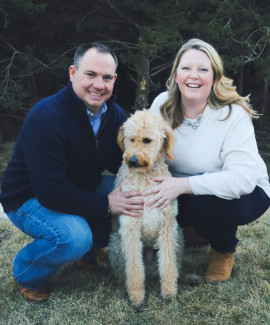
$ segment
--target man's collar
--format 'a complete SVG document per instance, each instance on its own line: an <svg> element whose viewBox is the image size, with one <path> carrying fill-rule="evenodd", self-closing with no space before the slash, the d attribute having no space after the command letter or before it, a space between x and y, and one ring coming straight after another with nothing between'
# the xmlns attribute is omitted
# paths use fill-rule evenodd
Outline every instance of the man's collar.
<svg viewBox="0 0 270 325"><path fill-rule="evenodd" d="M95 114L91 111L88 109L86 109L88 115L92 117L97 117L103 114L107 111L108 107L107 107L106 103L103 103L103 104L99 109L97 113Z"/></svg>

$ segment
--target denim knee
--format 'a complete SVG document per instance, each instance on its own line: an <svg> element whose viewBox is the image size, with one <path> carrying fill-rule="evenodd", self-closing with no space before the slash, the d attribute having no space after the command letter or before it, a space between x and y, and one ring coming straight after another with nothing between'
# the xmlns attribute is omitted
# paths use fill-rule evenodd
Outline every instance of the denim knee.
<svg viewBox="0 0 270 325"><path fill-rule="evenodd" d="M62 229L60 237L60 241L57 246L61 250L62 258L64 257L66 262L73 262L83 257L86 253L90 251L93 245L92 233L88 224L83 218L77 217L79 218L74 219L70 224L66 224Z"/></svg>

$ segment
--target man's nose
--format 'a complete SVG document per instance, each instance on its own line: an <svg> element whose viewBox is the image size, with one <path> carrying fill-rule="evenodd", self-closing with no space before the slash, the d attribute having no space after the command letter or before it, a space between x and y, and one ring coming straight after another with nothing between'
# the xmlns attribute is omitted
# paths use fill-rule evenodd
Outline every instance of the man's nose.
<svg viewBox="0 0 270 325"><path fill-rule="evenodd" d="M100 89L104 89L104 82L102 77L96 77L94 80L93 86L95 87L93 88Z"/></svg>

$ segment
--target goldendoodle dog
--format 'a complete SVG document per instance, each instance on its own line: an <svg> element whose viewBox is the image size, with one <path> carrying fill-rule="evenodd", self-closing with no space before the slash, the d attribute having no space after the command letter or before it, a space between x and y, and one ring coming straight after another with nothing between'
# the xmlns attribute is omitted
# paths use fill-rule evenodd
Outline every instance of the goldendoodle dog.
<svg viewBox="0 0 270 325"><path fill-rule="evenodd" d="M149 247L157 253L158 272L160 276L162 298L169 299L177 295L177 280L179 275L180 257L183 246L183 239L182 230L178 227L176 219L177 211L177 201L173 200L164 210L144 208L142 216L137 218L124 215L120 215L113 218L113 228L109 245L109 255L112 269L121 284L125 282L129 298L135 306L139 306L144 302L145 292L145 271L146 256L149 263ZM119 132L118 142L123 152L123 162L116 179L116 186L122 183L122 191L138 190L142 192L155 184L151 177L158 176L169 176L170 174L164 160L165 153L170 160L172 156L171 150L174 139L172 129L156 114L149 110L138 111L124 123ZM152 261L150 266L154 267Z"/></svg>

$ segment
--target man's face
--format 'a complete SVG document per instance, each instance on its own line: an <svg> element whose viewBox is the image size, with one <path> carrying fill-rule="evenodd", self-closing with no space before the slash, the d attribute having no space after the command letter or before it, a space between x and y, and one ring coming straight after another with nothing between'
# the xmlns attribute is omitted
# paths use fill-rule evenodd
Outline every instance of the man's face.
<svg viewBox="0 0 270 325"><path fill-rule="evenodd" d="M88 109L96 114L101 106L111 97L117 74L115 73L116 65L114 60L110 53L100 53L94 48L92 48L86 52L79 62L79 66L77 70L74 65L70 65L69 71L70 79L72 83L73 89L77 96L82 99Z"/></svg>

